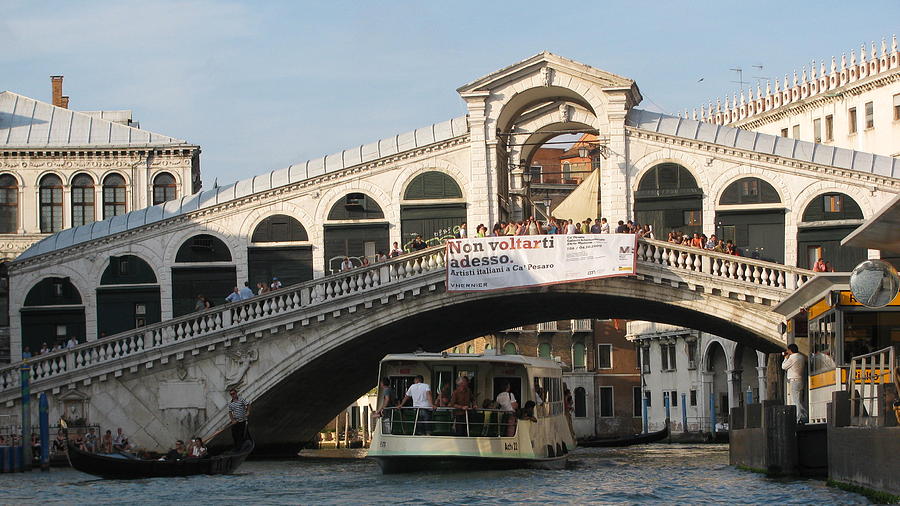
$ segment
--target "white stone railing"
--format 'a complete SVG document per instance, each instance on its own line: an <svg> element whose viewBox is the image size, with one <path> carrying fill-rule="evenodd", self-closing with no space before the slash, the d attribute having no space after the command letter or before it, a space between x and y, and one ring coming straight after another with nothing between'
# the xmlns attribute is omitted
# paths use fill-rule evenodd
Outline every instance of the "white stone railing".
<svg viewBox="0 0 900 506"><path fill-rule="evenodd" d="M187 341L272 317L315 306L427 275L445 271L445 248L440 245L373 265L297 284L246 300L216 307L85 343L71 349L38 356L29 359L31 381L36 383L53 378L58 378L103 364L118 362L145 352L159 350ZM20 388L20 363L0 369L0 392Z"/></svg>
<svg viewBox="0 0 900 506"><path fill-rule="evenodd" d="M36 384L52 379L58 384L77 381L86 374L92 374L105 367L137 360L142 353L154 351L159 352L186 342L278 316L309 309L358 294L372 292L399 283L434 283L445 271L445 248L440 245L373 265L297 284L243 301L216 307L85 343L71 349L38 356L29 360L31 381ZM714 279L718 286L727 286L729 291L752 294L764 287L777 298L785 296L812 277L814 273L803 269L653 240L642 239L637 244L638 275L654 276L662 272L667 279L679 280L702 285ZM20 388L20 362L0 369L0 393ZM556 321L538 324L538 331L556 331Z"/></svg>
<svg viewBox="0 0 900 506"><path fill-rule="evenodd" d="M735 256L703 249L655 240L641 239L638 244L637 253L638 263L662 267L666 270L696 273L719 279L732 285L736 284L753 287L757 287L788 291L793 291L814 276L813 271L739 256Z"/></svg>

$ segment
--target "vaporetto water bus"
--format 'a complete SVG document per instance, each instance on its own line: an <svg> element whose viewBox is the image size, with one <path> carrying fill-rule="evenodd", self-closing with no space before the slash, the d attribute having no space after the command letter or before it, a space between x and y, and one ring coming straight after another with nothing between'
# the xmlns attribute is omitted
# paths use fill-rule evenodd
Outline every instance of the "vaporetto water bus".
<svg viewBox="0 0 900 506"><path fill-rule="evenodd" d="M562 468L576 443L564 410L562 372L560 364L553 360L515 355L499 355L493 349L480 354L420 353L388 355L382 359L379 370L379 400L383 399L384 389L380 379L386 377L400 401L419 375L429 385L435 401L442 392L452 392L459 378L468 377L474 408L466 410L443 407L432 408L386 407L376 425L368 456L375 459L384 473L453 468L514 468L521 467ZM493 403L508 387L520 408L517 413L501 409Z"/></svg>

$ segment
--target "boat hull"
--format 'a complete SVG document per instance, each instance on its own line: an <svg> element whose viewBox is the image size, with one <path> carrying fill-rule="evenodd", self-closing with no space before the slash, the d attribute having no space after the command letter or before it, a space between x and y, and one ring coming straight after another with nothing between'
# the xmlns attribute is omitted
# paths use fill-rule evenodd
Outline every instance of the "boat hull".
<svg viewBox="0 0 900 506"><path fill-rule="evenodd" d="M464 471L487 470L503 470L527 468L548 469L561 469L565 468L568 456L546 459L510 458L499 458L440 456L384 456L372 457L377 463L383 474L390 474L426 471Z"/></svg>
<svg viewBox="0 0 900 506"><path fill-rule="evenodd" d="M93 454L79 450L75 446L70 444L68 448L69 460L73 468L86 473L108 479L136 479L160 477L176 477L198 475L230 474L236 470L253 450L253 441L247 440L239 452L226 452L220 455L202 459L186 459L172 462L167 461L131 459Z"/></svg>

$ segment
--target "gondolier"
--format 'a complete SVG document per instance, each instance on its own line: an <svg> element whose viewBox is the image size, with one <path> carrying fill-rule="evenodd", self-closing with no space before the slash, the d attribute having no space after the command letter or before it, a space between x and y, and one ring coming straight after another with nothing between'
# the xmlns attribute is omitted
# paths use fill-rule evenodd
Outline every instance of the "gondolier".
<svg viewBox="0 0 900 506"><path fill-rule="evenodd" d="M232 388L229 392L231 396L231 400L227 405L229 412L229 416L232 423L231 428L235 449L239 449L246 438L247 440L247 423L250 413L250 405L243 399L238 397L238 393L236 389Z"/></svg>

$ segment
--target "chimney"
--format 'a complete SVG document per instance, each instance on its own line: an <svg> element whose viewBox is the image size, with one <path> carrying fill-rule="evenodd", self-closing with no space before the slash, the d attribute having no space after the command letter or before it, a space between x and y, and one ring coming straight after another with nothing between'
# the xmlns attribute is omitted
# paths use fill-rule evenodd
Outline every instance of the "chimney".
<svg viewBox="0 0 900 506"><path fill-rule="evenodd" d="M68 107L68 97L63 97L62 92L63 82L63 78L62 74L57 76L51 76L52 99L52 103L54 106L66 108Z"/></svg>

